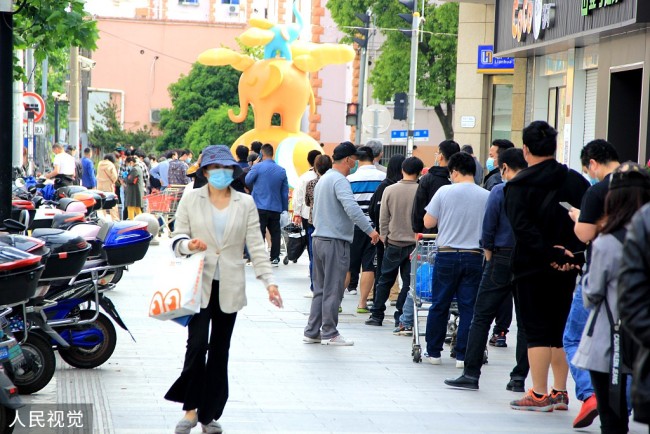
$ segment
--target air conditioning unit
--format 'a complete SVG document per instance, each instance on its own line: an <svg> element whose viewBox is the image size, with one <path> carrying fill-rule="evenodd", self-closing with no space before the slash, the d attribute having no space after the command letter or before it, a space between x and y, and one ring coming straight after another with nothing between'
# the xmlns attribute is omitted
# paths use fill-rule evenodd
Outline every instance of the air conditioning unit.
<svg viewBox="0 0 650 434"><path fill-rule="evenodd" d="M161 122L161 110L159 109L151 109L150 112L150 122L153 124L157 124Z"/></svg>
<svg viewBox="0 0 650 434"><path fill-rule="evenodd" d="M236 4L231 4L228 9L229 13L229 15L234 16L238 16L240 12L240 5Z"/></svg>

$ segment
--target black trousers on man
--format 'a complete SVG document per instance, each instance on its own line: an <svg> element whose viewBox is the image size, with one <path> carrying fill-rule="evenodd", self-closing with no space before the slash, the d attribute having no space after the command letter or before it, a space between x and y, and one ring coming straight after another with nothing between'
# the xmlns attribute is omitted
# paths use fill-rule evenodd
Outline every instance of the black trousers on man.
<svg viewBox="0 0 650 434"><path fill-rule="evenodd" d="M266 210L258 210L261 232L264 240L266 237L266 231L268 230L271 236L271 247L270 260L279 259L280 255L281 230L280 225L280 213Z"/></svg>
<svg viewBox="0 0 650 434"><path fill-rule="evenodd" d="M180 376L165 395L166 400L183 403L183 411L197 410L199 422L207 425L213 420L217 420L221 417L228 398L228 363L230 342L236 318L236 313L227 314L221 311L219 303L219 281L213 281L209 306L194 315L188 325L188 337L184 365Z"/></svg>

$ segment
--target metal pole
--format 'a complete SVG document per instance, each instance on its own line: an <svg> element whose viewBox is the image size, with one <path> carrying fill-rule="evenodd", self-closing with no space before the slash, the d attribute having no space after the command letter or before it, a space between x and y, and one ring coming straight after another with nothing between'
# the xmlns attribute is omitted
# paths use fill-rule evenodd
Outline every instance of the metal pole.
<svg viewBox="0 0 650 434"><path fill-rule="evenodd" d="M34 92L35 86L34 80L35 78L35 74L34 70L35 66L34 59L34 49L30 48L25 50L25 68L27 76L27 83L25 84L25 88L27 92Z"/></svg>
<svg viewBox="0 0 650 434"><path fill-rule="evenodd" d="M54 143L59 143L59 99L55 97L54 104L54 130L55 128L54 135Z"/></svg>
<svg viewBox="0 0 650 434"><path fill-rule="evenodd" d="M359 83L358 86L358 99L357 122L355 137L355 144L360 146L361 142L361 137L363 125L362 118L364 106L365 77L365 73L367 64L367 48L361 48L360 61Z"/></svg>
<svg viewBox="0 0 650 434"><path fill-rule="evenodd" d="M414 142L415 118L416 99L417 69L419 36L420 16L419 12L414 12L412 24L411 43L410 73L409 80L409 104L407 117L408 123L407 148L407 156L411 156L413 152Z"/></svg>
<svg viewBox="0 0 650 434"><path fill-rule="evenodd" d="M0 222L11 217L12 171L13 112L13 1L0 1L0 155L3 155L0 159Z"/></svg>
<svg viewBox="0 0 650 434"><path fill-rule="evenodd" d="M27 162L23 162L23 166L27 166L27 176L33 176L35 139L34 134L34 115L31 111L27 113L26 135L27 141ZM27 76L27 82L25 86L26 91L31 92L35 92L35 71L34 48L29 48L25 50L25 64Z"/></svg>
<svg viewBox="0 0 650 434"><path fill-rule="evenodd" d="M373 133L372 139L378 139L379 137L379 110L375 108L373 111L373 123L372 127Z"/></svg>
<svg viewBox="0 0 650 434"><path fill-rule="evenodd" d="M68 128L69 132L68 144L78 150L79 144L79 130L80 108L80 86L79 63L78 57L79 55L79 47L71 47L70 52L70 95L68 96L69 102L69 116L68 114L69 123ZM77 156L80 154L77 151Z"/></svg>
<svg viewBox="0 0 650 434"><path fill-rule="evenodd" d="M12 145L13 149L12 160L12 168L20 168L22 165L23 148L24 144L23 131L24 112L23 97L23 81L14 81L13 86L13 134ZM23 51L17 51L15 54L18 59L19 65L23 66L23 61L24 55Z"/></svg>

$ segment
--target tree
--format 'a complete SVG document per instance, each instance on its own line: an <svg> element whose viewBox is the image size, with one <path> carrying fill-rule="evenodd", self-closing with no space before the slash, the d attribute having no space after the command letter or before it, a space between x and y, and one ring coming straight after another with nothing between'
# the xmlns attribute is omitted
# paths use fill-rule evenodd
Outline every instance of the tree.
<svg viewBox="0 0 650 434"><path fill-rule="evenodd" d="M169 87L173 108L162 110L160 127L163 133L158 146L160 150L175 149L187 144L185 138L191 126L211 109L217 109L223 105L238 106L238 84L241 73L228 66L219 67L207 66L195 63L187 76L183 76Z"/></svg>
<svg viewBox="0 0 650 434"><path fill-rule="evenodd" d="M198 120L191 126L186 135L184 142L196 156L197 154L208 145L224 144L229 146L240 136L247 131L253 128L254 124L252 111L249 111L247 120L240 124L231 122L228 116L228 109L237 110L238 106L233 106L223 105L217 109L211 108Z"/></svg>
<svg viewBox="0 0 650 434"><path fill-rule="evenodd" d="M442 125L447 139L453 138L453 104L455 100L458 20L458 5L454 3L446 3L440 6L426 2L424 13L425 20L418 55L417 97L427 106L433 107ZM369 76L369 81L373 86L373 97L383 103L392 99L396 92L408 92L409 62L405 62L405 53L410 53L410 40L398 31L393 30L406 27L406 23L398 17L398 13L407 13L407 9L394 0L329 0L327 6L339 28L350 36L355 33L354 27L361 27L361 22L355 17L355 13L361 13L370 8L374 11L375 24L386 37L379 56Z"/></svg>
<svg viewBox="0 0 650 434"><path fill-rule="evenodd" d="M85 0L23 0L20 4L14 17L14 48L20 50L33 47L36 61L40 62L48 55L62 49L67 49L71 46L77 46L88 49L95 49L98 36L96 23L84 9ZM23 68L15 63L15 72L18 78L25 78Z"/></svg>
<svg viewBox="0 0 650 434"><path fill-rule="evenodd" d="M147 153L153 151L154 146L156 139L153 135L152 130L145 126L135 131L125 131L121 125L117 118L117 105L109 102L101 104L97 109L98 117L92 117L93 129L89 134L89 140L92 145L106 151L113 151L118 144L126 146L132 146L137 149L142 149Z"/></svg>

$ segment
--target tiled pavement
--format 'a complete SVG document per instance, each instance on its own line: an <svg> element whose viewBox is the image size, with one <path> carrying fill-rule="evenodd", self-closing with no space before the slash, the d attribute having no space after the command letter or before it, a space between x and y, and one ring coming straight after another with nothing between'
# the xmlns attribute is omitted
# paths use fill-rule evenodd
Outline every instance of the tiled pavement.
<svg viewBox="0 0 650 434"><path fill-rule="evenodd" d="M415 364L410 359L410 338L392 336L390 323L381 328L364 326L365 316L354 313L358 295L344 299L340 325L341 334L356 341L354 347L332 347L302 344L301 339L311 301L303 296L308 288L307 267L304 257L298 264L281 265L275 272L286 307L279 311L266 300L266 290L255 280L251 269L247 269L249 305L238 316L231 349L230 368L230 398L221 421L227 433L375 433L544 433L599 432L597 419L590 429L573 430L570 424L580 408L571 389L570 411L545 414L509 410L508 401L519 396L504 389L514 358L514 348L492 349L481 380L481 390L477 392L450 390L443 385L442 379L460 374L447 354L443 354L443 365ZM56 376L47 388L27 399L33 402L93 403L95 412L95 431L101 433L171 433L182 413L178 404L165 401L163 395L181 371L187 330L176 324L156 321L146 316L156 276L164 272L165 257L170 253L164 237L160 246L152 246L146 258L131 268L111 297L138 342L133 342L127 333L118 328L118 344L113 356L103 367L87 371L70 368L59 357ZM633 424L631 433L647 433L647 427Z"/></svg>

